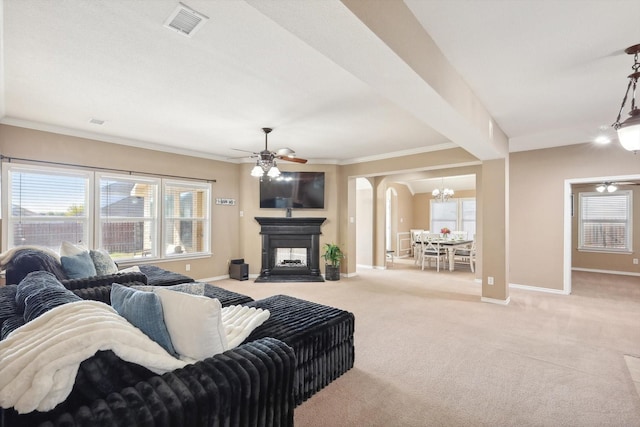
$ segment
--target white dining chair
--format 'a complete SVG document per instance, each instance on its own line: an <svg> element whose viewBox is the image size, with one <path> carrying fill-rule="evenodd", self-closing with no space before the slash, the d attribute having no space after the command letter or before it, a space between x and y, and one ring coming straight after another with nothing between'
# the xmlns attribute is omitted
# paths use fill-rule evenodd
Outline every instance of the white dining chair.
<svg viewBox="0 0 640 427"><path fill-rule="evenodd" d="M420 237L424 230L420 229L410 229L410 236L412 256L414 257L414 262L417 263L419 259L420 247Z"/></svg>
<svg viewBox="0 0 640 427"><path fill-rule="evenodd" d="M421 249L420 253L421 263L421 269L424 270L425 260L427 260L429 268L431 265L431 261L435 259L436 263L436 270L439 272L441 261L445 266L448 258L448 250L440 245L440 240L441 238L439 233L433 233L423 232L421 235Z"/></svg>
<svg viewBox="0 0 640 427"><path fill-rule="evenodd" d="M468 232L466 231L452 231L451 234L451 238L455 240L467 240L468 236Z"/></svg>
<svg viewBox="0 0 640 427"><path fill-rule="evenodd" d="M456 248L454 254L454 263L468 264L470 266L471 272L475 272L476 252L476 247L475 234L474 239L472 243L467 247Z"/></svg>

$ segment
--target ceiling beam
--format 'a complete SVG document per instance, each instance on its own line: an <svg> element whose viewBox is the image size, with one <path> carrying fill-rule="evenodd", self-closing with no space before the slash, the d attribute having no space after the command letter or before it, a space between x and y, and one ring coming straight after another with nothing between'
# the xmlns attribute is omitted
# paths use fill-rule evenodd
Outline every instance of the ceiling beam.
<svg viewBox="0 0 640 427"><path fill-rule="evenodd" d="M249 4L388 99L406 110L451 141L463 148L481 160L505 157L508 152L508 139L459 75L447 60L402 0L373 2L365 0L352 0L312 2L284 1L270 2L248 0Z"/></svg>

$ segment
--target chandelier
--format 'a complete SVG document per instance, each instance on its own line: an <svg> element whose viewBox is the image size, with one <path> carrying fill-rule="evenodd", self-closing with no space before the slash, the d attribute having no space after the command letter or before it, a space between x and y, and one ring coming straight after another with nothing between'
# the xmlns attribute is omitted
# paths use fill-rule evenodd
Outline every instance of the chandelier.
<svg viewBox="0 0 640 427"><path fill-rule="evenodd" d="M438 189L438 188L434 189L432 193L433 198L437 201L443 202L446 201L454 195L454 190L444 187L443 180L442 178L442 188Z"/></svg>
<svg viewBox="0 0 640 427"><path fill-rule="evenodd" d="M633 72L628 76L629 81L625 95L616 120L612 126L616 129L620 143L625 149L636 153L640 148L640 111L636 102L636 91L638 80L640 77L640 64L638 57L640 50L640 44L637 44L624 50L627 54L634 55L634 65L632 66ZM630 89L632 92L632 97L630 106L629 117L624 122L620 122L621 117Z"/></svg>
<svg viewBox="0 0 640 427"><path fill-rule="evenodd" d="M264 128L262 129L265 134L265 149L258 153L257 152L258 159L255 165L251 171L251 176L262 178L265 174L270 178L277 178L281 173L276 164L276 153L268 150L268 134L273 130L270 128Z"/></svg>

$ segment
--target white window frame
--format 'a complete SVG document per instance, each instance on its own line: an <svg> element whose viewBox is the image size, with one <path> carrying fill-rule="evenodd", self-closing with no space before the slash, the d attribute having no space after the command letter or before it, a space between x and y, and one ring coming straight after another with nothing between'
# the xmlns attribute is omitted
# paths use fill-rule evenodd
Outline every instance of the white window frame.
<svg viewBox="0 0 640 427"><path fill-rule="evenodd" d="M148 232L145 230L144 236L151 241L151 253L141 252L140 256L134 256L130 258L118 258L117 262L126 262L138 259L141 257L147 259L156 259L161 258L160 249L160 227L161 219L159 215L161 179L157 178L146 177L137 175L128 175L108 173L101 173L97 172L95 182L95 237L96 247L100 248L104 248L102 240L102 227L105 222L111 220L117 222L124 222L128 221L133 222L141 221L145 223L144 229L149 228ZM101 214L101 208L102 194L101 183L103 179L111 179L121 181L126 181L138 184L146 184L152 186L153 199L145 211L145 217L138 217L114 216L107 218L103 218Z"/></svg>
<svg viewBox="0 0 640 427"><path fill-rule="evenodd" d="M81 176L86 178L85 187L85 216L79 217L73 217L75 222L80 218L85 222L85 239L82 243L89 249L101 248L102 232L102 221L100 207L100 182L102 178L109 178L144 183L149 183L156 186L153 205L153 212L149 218L145 216L144 221L152 221L152 230L149 235L155 241L153 253L144 257L145 261L180 258L198 258L211 256L212 186L210 182L161 178L136 174L122 174L103 172L81 168L44 166L18 163L3 164L1 190L7 201L2 207L2 246L5 251L15 246L9 237L9 228L16 221L12 216L12 201L11 180L13 171L38 173L43 174L49 173L59 175ZM202 216L190 220L203 221L203 250L199 252L193 252L181 254L166 254L164 230L165 221L164 198L165 188L175 184L205 190L203 203L204 211ZM125 264L140 260L139 256L131 258L119 258L117 261ZM50 217L40 215L32 218L41 220L54 219L60 220L60 216ZM60 248L51 248L58 252ZM117 220L128 219L123 217ZM142 218L134 218L138 221Z"/></svg>
<svg viewBox="0 0 640 427"><path fill-rule="evenodd" d="M211 198L212 189L210 183L172 179L162 179L162 213L161 217L163 223L161 227L162 237L162 256L166 258L196 257L211 254L211 240L210 235L211 219L211 213L212 209L211 204L212 196ZM185 253L167 253L167 248L169 244L169 239L165 232L166 228L166 222L169 220L179 220L202 221L203 225L203 243L204 247L202 251ZM165 202L168 194L167 187L185 187L197 190L202 190L205 192L202 204L205 209L202 215L193 215L187 219L182 217L177 216L167 217Z"/></svg>
<svg viewBox="0 0 640 427"><path fill-rule="evenodd" d="M10 230L12 225L17 221L28 222L51 222L55 221L72 222L83 222L85 232L81 240L73 243L82 243L88 247L92 247L93 241L94 216L93 213L93 193L91 189L93 185L93 173L82 169L64 168L16 163L3 164L2 173L2 191L5 196L6 201L2 207L2 244L5 249L16 246L12 238ZM80 177L85 180L84 215L71 217L63 216L53 216L49 215L43 216L28 216L19 218L14 216L12 206L13 195L12 186L15 173L27 173L73 177Z"/></svg>
<svg viewBox="0 0 640 427"><path fill-rule="evenodd" d="M633 192L629 190L620 190L613 193L583 192L579 192L578 217L578 250L582 252L615 253L633 253L633 237ZM625 221L626 227L625 248L585 247L584 244L583 198L590 197L604 197L619 196L622 195L628 197L627 206L627 216Z"/></svg>
<svg viewBox="0 0 640 427"><path fill-rule="evenodd" d="M475 200L477 199L473 197L465 197L463 198L452 198L447 201L450 202L455 202L457 211L456 220L456 227L450 231L463 230L463 225L465 221L463 221L463 213L462 206L464 201ZM439 233L441 229L434 229L433 224L433 214L434 210L433 208L434 204L443 203L439 201L431 198L430 203L430 221L429 225L432 233ZM477 231L477 210L476 212L476 220L475 218L476 229ZM469 235L468 238L473 239L473 235Z"/></svg>

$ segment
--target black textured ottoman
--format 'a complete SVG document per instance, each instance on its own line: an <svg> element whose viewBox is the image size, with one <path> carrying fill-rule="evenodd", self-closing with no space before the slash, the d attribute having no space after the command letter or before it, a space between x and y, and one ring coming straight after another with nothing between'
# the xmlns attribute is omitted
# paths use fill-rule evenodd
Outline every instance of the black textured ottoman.
<svg viewBox="0 0 640 427"><path fill-rule="evenodd" d="M143 264L139 266L140 271L147 276L147 284L155 286L169 286L184 283L194 282L194 279L190 277L152 265Z"/></svg>
<svg viewBox="0 0 640 427"><path fill-rule="evenodd" d="M353 367L355 354L354 349L354 333L355 319L352 313L339 309L283 295L278 295L249 303L244 305L267 309L272 313L268 320L253 332L244 342L248 342L265 337L271 337L282 341L292 347L297 359L296 374L294 380L294 401L297 406L344 373Z"/></svg>
<svg viewBox="0 0 640 427"><path fill-rule="evenodd" d="M254 301L253 298L246 295L227 290L207 283L205 283L204 296L218 299L221 303L222 306L238 305L248 303ZM196 283L201 283L199 282L193 282Z"/></svg>

